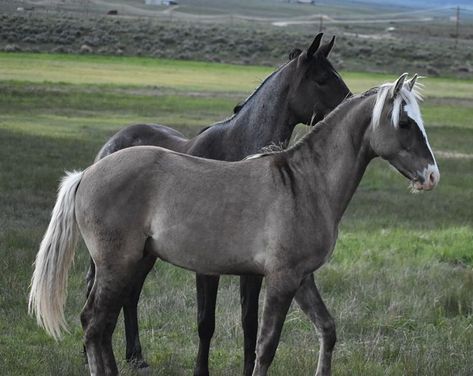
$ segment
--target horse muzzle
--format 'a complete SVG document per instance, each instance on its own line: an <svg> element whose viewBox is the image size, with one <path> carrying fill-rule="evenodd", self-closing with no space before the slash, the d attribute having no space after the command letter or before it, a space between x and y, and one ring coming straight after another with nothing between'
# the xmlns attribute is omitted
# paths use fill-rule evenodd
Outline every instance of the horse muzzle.
<svg viewBox="0 0 473 376"><path fill-rule="evenodd" d="M436 187L440 179L440 173L437 165L429 164L423 171L418 173L417 177L412 181L412 185L415 190L424 190L426 191L431 190Z"/></svg>

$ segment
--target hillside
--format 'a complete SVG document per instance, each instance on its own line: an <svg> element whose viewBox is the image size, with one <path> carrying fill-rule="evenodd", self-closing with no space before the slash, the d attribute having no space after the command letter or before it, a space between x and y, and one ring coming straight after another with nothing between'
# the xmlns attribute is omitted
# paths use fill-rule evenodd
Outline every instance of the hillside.
<svg viewBox="0 0 473 376"><path fill-rule="evenodd" d="M149 56L180 59L274 66L283 62L291 49L305 47L319 30L339 37L332 58L338 69L384 72L416 71L428 76L445 75L472 78L473 22L462 20L457 39L455 23L445 11L411 11L399 7L351 1L321 2L314 6L264 0L251 1L182 0L176 7L148 6L137 0L112 2L108 0L65 2L31 0L29 3L10 1L0 4L0 50L9 51L84 53L110 55ZM105 15L113 9L118 15ZM23 11L17 10L21 3Z"/></svg>

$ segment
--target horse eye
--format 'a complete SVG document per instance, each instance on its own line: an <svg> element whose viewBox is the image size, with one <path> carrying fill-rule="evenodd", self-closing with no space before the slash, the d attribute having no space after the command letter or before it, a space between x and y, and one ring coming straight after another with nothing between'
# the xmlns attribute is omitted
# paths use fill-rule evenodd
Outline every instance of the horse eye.
<svg viewBox="0 0 473 376"><path fill-rule="evenodd" d="M317 84L322 85L326 84L329 78L327 74L321 73L323 74L320 74L316 75L313 79Z"/></svg>
<svg viewBox="0 0 473 376"><path fill-rule="evenodd" d="M400 121L399 125L401 129L408 129L409 127L409 122L407 121Z"/></svg>
<svg viewBox="0 0 473 376"><path fill-rule="evenodd" d="M318 78L316 79L316 83L319 85L326 85L328 80L327 77L323 76L324 77Z"/></svg>

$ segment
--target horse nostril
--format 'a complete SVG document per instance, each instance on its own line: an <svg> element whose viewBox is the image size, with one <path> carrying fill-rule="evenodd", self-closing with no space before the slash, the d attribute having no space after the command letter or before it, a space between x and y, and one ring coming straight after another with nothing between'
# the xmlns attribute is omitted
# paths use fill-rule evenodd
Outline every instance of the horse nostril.
<svg viewBox="0 0 473 376"><path fill-rule="evenodd" d="M434 172L431 172L429 178L430 183L433 184L434 184L435 180L435 176Z"/></svg>

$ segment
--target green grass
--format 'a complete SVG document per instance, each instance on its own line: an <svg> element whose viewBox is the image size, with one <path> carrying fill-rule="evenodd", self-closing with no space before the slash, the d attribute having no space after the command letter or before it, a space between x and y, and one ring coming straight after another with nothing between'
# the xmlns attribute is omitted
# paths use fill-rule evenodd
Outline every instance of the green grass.
<svg viewBox="0 0 473 376"><path fill-rule="evenodd" d="M0 53L0 80L24 81L37 83L48 82L56 83L124 85L133 86L155 86L185 90L213 91L222 92L248 92L254 89L273 69L265 67L247 66L185 61L163 60L148 58L77 55L12 53ZM437 78L429 78L424 92L427 97L440 97L473 99L473 80L468 80ZM402 72L397 75L358 73L346 73L342 75L353 92L357 93L387 81L392 81L399 76Z"/></svg>
<svg viewBox="0 0 473 376"><path fill-rule="evenodd" d="M427 103L423 106L424 122L428 125L435 125L446 126L444 125L455 126L466 128L473 129L473 106L465 107L457 105L448 105L430 104L427 99Z"/></svg>
<svg viewBox="0 0 473 376"><path fill-rule="evenodd" d="M66 315L72 332L59 343L52 341L26 313L28 285L37 248L49 220L58 181L65 169L84 168L90 164L99 148L114 131L128 123L157 121L174 126L189 136L195 134L200 127L227 116L235 104L257 85L242 77L254 69L259 80L268 70L264 68L222 66L213 64L183 63L136 58L126 59L37 55L0 55L0 247L2 256L0 260L0 369L4 375L84 375L79 315L84 299L88 254L83 244L77 252L75 264L70 276ZM406 180L380 159L372 163L351 203L341 226L339 240L331 261L315 274L328 307L336 319L339 339L334 357L334 375L472 375L471 352L473 348L473 251L473 159L447 159L440 157L441 183L435 191L414 195L409 193ZM190 375L197 348L194 279L193 274L160 262L147 279L140 304L141 337L145 355L153 367L153 375ZM436 100L426 99L424 117L433 149L471 154L473 138L471 104L463 99L448 100L472 83L446 79L428 80L425 85L445 85ZM242 334L240 328L238 282L237 278L223 277L219 291L216 332L211 351L211 369L214 375L239 375L242 367ZM311 325L295 305L288 314L281 342L271 371L273 375L305 375L315 372L318 343ZM138 81L133 73L137 66L148 66L153 73L170 64L175 67L177 76L186 78L174 84L169 77L160 77L156 83ZM49 72L41 63L42 59L71 67L85 63L92 73L75 82L75 72L58 67L57 80L34 78ZM230 70L228 89L194 81L188 68L195 65L203 79ZM114 338L115 351L123 375L133 374L124 361L124 334L121 317ZM384 81L386 77L343 72L350 84L367 86ZM15 58L30 60L27 76L9 73ZM117 65L121 69L119 80L107 71ZM191 85L198 94L185 92ZM466 90L461 97L468 99L471 94ZM104 80L96 83L92 78L101 76Z"/></svg>
<svg viewBox="0 0 473 376"><path fill-rule="evenodd" d="M425 85L422 92L425 97L442 98L458 98L473 99L473 80L450 78L427 77L419 82ZM397 72L394 74L390 75L379 73L348 72L341 75L345 80L352 91L356 93L361 92L369 88L377 86L381 83L394 81L402 72ZM412 74L415 72L409 72Z"/></svg>
<svg viewBox="0 0 473 376"><path fill-rule="evenodd" d="M0 53L0 80L18 80L32 82L62 82L76 84L100 84L144 86L156 86L186 90L217 91L247 91L256 86L258 82L272 71L268 68L249 66L235 66L223 64L166 60L147 58L78 55L44 54L10 54Z"/></svg>

